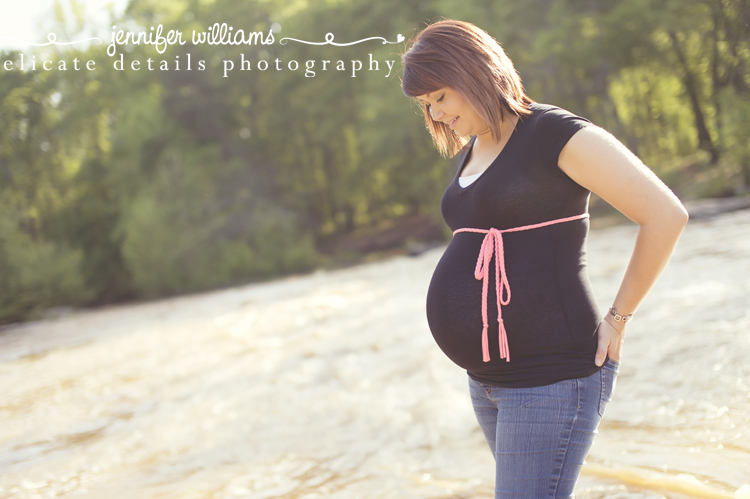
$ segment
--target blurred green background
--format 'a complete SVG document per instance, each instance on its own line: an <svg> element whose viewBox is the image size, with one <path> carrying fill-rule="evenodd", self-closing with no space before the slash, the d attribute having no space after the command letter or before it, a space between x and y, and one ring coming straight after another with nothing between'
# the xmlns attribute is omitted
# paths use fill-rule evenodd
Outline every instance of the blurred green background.
<svg viewBox="0 0 750 499"><path fill-rule="evenodd" d="M96 71L0 71L0 324L37 318L50 307L77 307L153 298L226 286L360 260L425 241L447 240L438 205L445 186L454 173L454 162L438 157L416 106L401 94L399 77L404 44L386 45L373 41L345 47L277 43L282 36L321 42L329 31L341 43L379 35L393 42L400 33L408 39L427 24L445 17L474 22L499 40L517 67L531 99L564 107L609 130L644 160L682 199L745 194L750 183L750 10L747 0L547 0L425 1L131 0L123 16L111 22L133 31L159 25L182 31L188 43L159 55L150 44L117 48L127 62L139 58L143 70L114 71L104 43L82 50L45 46L35 50L37 60L96 60ZM247 46L191 45L192 30L204 31L215 22L265 34L274 22L281 26L274 45ZM329 59L368 63L368 53L380 62L381 71L322 71L318 61L314 78L286 69L286 62ZM85 19L59 14L58 40L76 40ZM251 61L281 59L283 70L238 71L241 52ZM144 70L148 58L168 61L170 71ZM173 70L177 55L183 65L190 52L194 70ZM235 61L235 70L224 79L221 63L225 58ZM19 52L4 51L0 61L19 59ZM394 71L386 79L385 60L396 60ZM206 60L206 71L194 68L198 59Z"/></svg>

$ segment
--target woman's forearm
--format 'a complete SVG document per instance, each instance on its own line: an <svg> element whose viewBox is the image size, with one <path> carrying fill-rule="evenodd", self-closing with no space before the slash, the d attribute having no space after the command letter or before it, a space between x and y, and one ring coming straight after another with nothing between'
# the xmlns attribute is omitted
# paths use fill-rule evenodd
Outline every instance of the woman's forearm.
<svg viewBox="0 0 750 499"><path fill-rule="evenodd" d="M670 258L689 216L680 203L674 197L675 207L667 211L672 215L659 217L647 223L641 223L632 255L620 287L613 303L620 315L633 314L662 272ZM595 363L599 366L603 365L606 355L615 360L620 360L625 331L625 323L617 322L611 314L607 313L597 329L598 339L598 347L595 357Z"/></svg>
<svg viewBox="0 0 750 499"><path fill-rule="evenodd" d="M688 219L687 211L674 208L674 213L654 220L640 225L633 252L619 289L613 304L620 315L626 315L634 313L646 295L653 286L666 266Z"/></svg>

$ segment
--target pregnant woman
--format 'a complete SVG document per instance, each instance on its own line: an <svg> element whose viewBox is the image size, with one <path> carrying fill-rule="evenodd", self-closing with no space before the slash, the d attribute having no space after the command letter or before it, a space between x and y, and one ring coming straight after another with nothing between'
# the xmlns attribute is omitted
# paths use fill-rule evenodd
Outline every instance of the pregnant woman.
<svg viewBox="0 0 750 499"><path fill-rule="evenodd" d="M526 96L512 63L492 36L470 23L448 20L431 24L419 33L403 57L403 94L416 98L423 110L425 122L440 153L450 158L458 154L458 169L441 202L443 217L455 234L434 272L427 295L427 318L436 343L453 362L467 370L474 411L496 461L496 498L570 498L604 410L613 393L627 323L667 263L689 216L679 200L642 162L610 134L585 119L557 107L534 102ZM632 257L611 309L601 317L586 270L586 239L589 228L588 201L593 191L640 225Z"/></svg>

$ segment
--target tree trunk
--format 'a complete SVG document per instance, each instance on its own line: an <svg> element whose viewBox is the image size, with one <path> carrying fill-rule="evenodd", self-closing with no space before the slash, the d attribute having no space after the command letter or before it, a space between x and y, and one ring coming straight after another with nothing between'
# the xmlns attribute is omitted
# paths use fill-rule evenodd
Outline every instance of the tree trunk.
<svg viewBox="0 0 750 499"><path fill-rule="evenodd" d="M684 72L683 82L689 98L695 119L696 129L698 134L699 148L708 151L711 156L711 164L717 164L719 157L719 152L712 140L706 125L705 117L701 108L697 85L695 78L688 65L687 60L679 44L676 34L670 31L669 34L678 59L683 68Z"/></svg>
<svg viewBox="0 0 750 499"><path fill-rule="evenodd" d="M722 111L719 93L725 84L719 70L720 59L719 50L719 34L721 18L720 14L715 6L712 9L713 18L712 45L711 76L712 80L712 98L715 111L715 120L717 132L717 146L721 151L723 143L723 130Z"/></svg>

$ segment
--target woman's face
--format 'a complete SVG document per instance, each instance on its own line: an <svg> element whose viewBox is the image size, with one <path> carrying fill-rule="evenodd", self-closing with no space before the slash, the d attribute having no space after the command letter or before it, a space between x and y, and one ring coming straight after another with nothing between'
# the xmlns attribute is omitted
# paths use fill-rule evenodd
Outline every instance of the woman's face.
<svg viewBox="0 0 750 499"><path fill-rule="evenodd" d="M475 135L488 131L488 126L484 120L477 114L469 103L459 92L450 88L446 87L424 95L417 96L418 100L428 105L429 112L433 120L448 124L459 136L464 136Z"/></svg>

